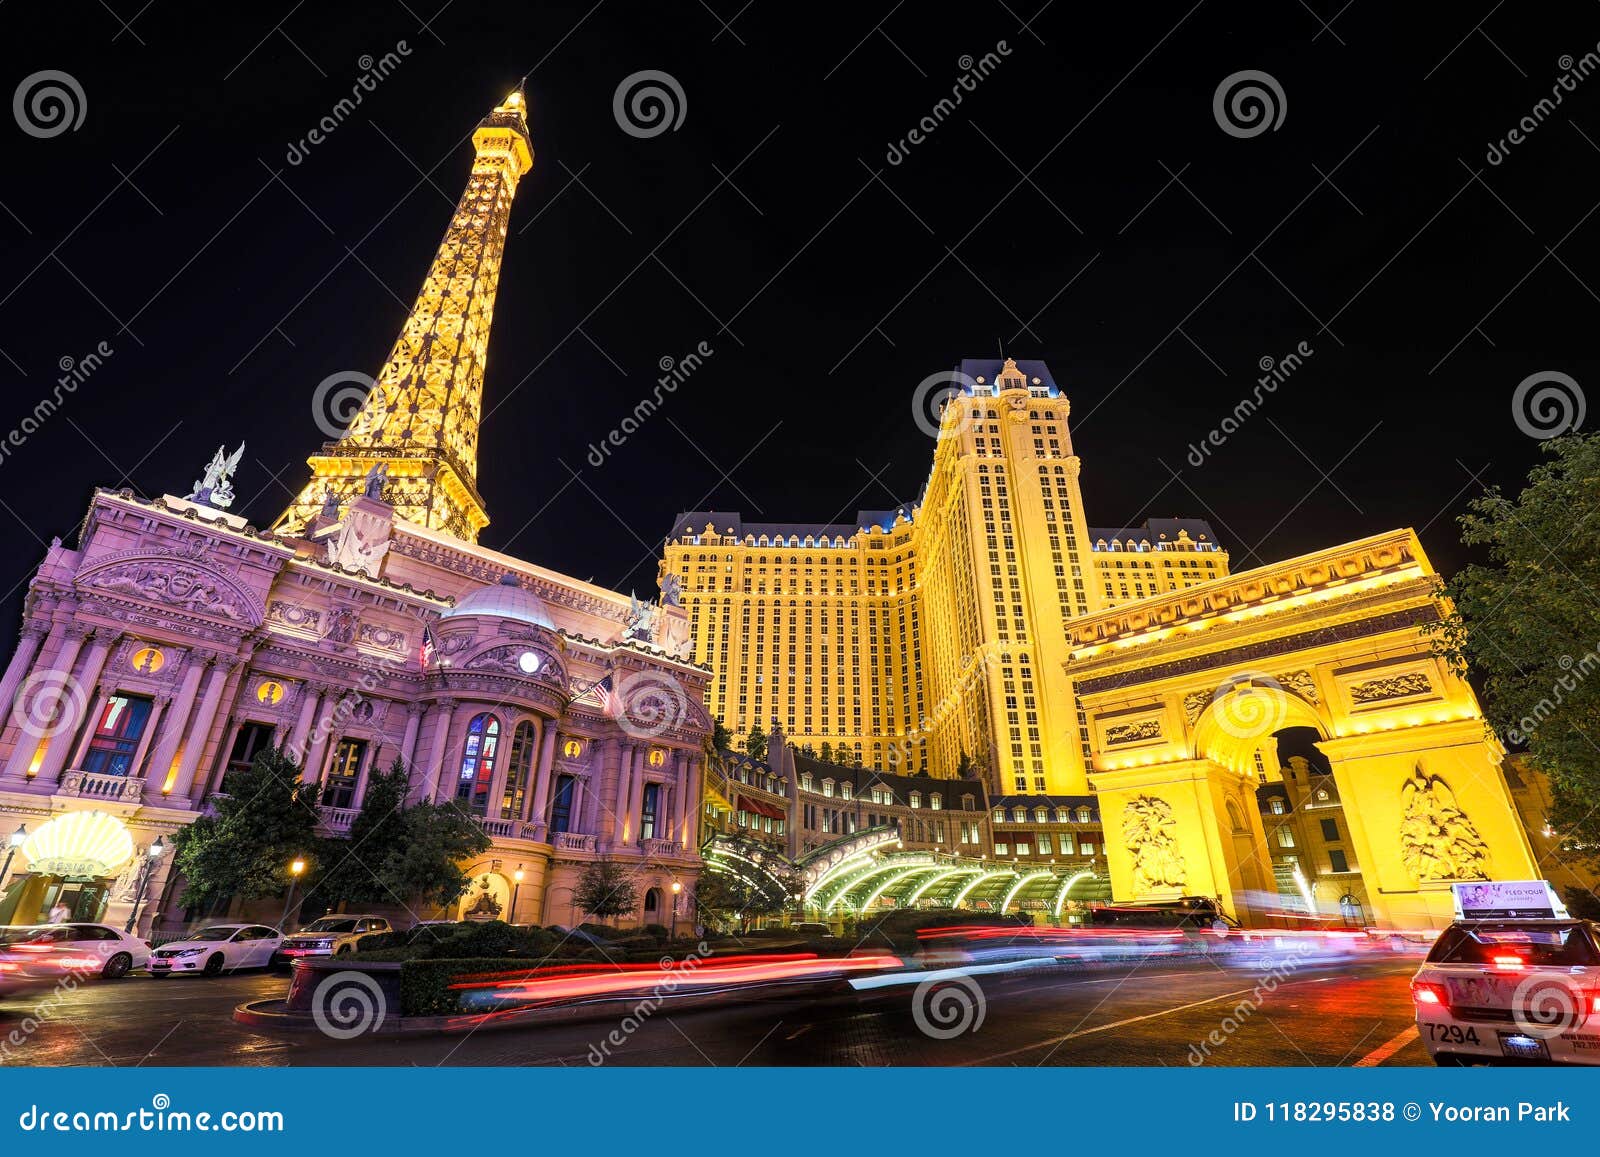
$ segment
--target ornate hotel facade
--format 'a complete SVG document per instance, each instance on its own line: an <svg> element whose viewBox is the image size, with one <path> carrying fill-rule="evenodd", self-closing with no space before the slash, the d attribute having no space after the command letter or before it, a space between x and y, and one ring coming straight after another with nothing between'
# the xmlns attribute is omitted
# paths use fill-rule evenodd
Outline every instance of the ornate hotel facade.
<svg viewBox="0 0 1600 1157"><path fill-rule="evenodd" d="M1153 901L1208 895L1243 923L1263 923L1287 908L1415 927L1449 920L1455 880L1534 878L1534 856L1471 687L1430 652L1426 631L1448 611L1416 534L1400 530L1234 575L1206 522L1155 519L1138 528L1094 528L1085 513L1066 397L1042 361L963 361L942 411L931 471L917 502L838 524L747 523L735 512L682 513L665 543L661 568L682 585L697 660L713 668L710 708L736 734L770 726L806 748L827 744L851 763L938 780L976 774L1017 818L1052 815L1092 794L1104 833L1104 865L1116 900ZM870 839L829 870L878 904L925 898L925 881L974 872L1017 901L1014 880L1036 881L1036 901L1068 897L1067 873L1083 865L971 864L935 852L921 868ZM1278 743L1292 736L1309 737L1316 760L1279 758ZM1050 845L1042 824L1027 846Z"/></svg>
<svg viewBox="0 0 1600 1157"><path fill-rule="evenodd" d="M473 173L398 341L346 434L309 459L313 478L270 531L228 511L238 456L220 452L186 498L96 490L73 545L54 540L27 593L20 642L0 680L0 698L9 708L0 737L0 837L24 830L0 899L0 923L34 922L60 903L77 919L176 923L183 907L183 883L160 858L146 889L138 884L147 849L199 815L236 769L271 745L295 754L326 832L346 832L359 810L369 774L399 758L411 772L412 798L453 802L481 823L493 846L469 866L475 888L453 909L398 912L412 918L495 910L514 922L579 923L572 890L585 864L606 856L638 870L639 921L667 920L674 880L691 889L697 870L703 753L711 726L702 704L709 672L687 657L687 616L678 606L652 606L475 544L487 516L474 484L487 335L513 194L532 162L521 93L512 93L476 130Z"/></svg>

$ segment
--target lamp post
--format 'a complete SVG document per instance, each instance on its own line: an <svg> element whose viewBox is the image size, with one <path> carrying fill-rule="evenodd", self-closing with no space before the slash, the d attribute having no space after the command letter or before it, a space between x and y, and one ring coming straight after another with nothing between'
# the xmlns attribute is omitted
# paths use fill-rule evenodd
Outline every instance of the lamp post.
<svg viewBox="0 0 1600 1157"><path fill-rule="evenodd" d="M8 849L4 864L0 869L0 888L3 888L8 877L12 862L17 849L26 841L28 835L25 824L21 824L16 831L9 836L7 841Z"/></svg>
<svg viewBox="0 0 1600 1157"><path fill-rule="evenodd" d="M278 930L282 931L282 927L286 922L292 905L297 883L305 868L305 861L298 857L289 864L290 883Z"/></svg>
<svg viewBox="0 0 1600 1157"><path fill-rule="evenodd" d="M670 924L669 941L675 941L676 936L675 930L679 904L679 897L682 891L682 885L681 881L674 879L671 885L671 891L673 895Z"/></svg>
<svg viewBox="0 0 1600 1157"><path fill-rule="evenodd" d="M515 923L515 918L518 894L525 875L524 871L520 864L513 874L514 884L508 923Z"/></svg>
<svg viewBox="0 0 1600 1157"><path fill-rule="evenodd" d="M145 863L141 865L135 897L124 931L130 933L134 931L140 908L146 892L149 880L166 849L164 838L159 836L147 849ZM10 858L9 854L6 863L9 868Z"/></svg>

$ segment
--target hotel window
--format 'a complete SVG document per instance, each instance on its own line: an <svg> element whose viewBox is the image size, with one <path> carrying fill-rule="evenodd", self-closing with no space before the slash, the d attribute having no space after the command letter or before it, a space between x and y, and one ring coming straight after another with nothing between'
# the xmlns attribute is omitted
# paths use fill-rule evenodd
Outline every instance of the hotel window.
<svg viewBox="0 0 1600 1157"><path fill-rule="evenodd" d="M833 797L835 793L835 784L833 780L829 779L825 779L822 783L822 794L826 797Z"/></svg>
<svg viewBox="0 0 1600 1157"><path fill-rule="evenodd" d="M1276 829L1276 833L1278 845L1283 848L1291 848L1296 846L1294 836L1292 830L1287 826L1283 826Z"/></svg>
<svg viewBox="0 0 1600 1157"><path fill-rule="evenodd" d="M1349 872L1348 864L1345 852L1339 849L1329 849L1331 871L1335 873Z"/></svg>
<svg viewBox="0 0 1600 1157"><path fill-rule="evenodd" d="M151 699L117 694L109 697L102 706L83 760L82 770L95 774L121 776L130 775L132 760L149 718L152 705Z"/></svg>
<svg viewBox="0 0 1600 1157"><path fill-rule="evenodd" d="M1035 839L1038 852L1042 855L1048 855L1053 854L1053 841L1050 833L1039 832L1035 834Z"/></svg>
<svg viewBox="0 0 1600 1157"><path fill-rule="evenodd" d="M526 792L531 781L536 744L534 723L525 719L515 727L509 756L510 764L500 808L500 819L516 819L521 817Z"/></svg>
<svg viewBox="0 0 1600 1157"><path fill-rule="evenodd" d="M1271 814L1278 815L1282 815L1286 813L1286 805L1284 800L1279 797L1273 797L1270 801L1269 806Z"/></svg>
<svg viewBox="0 0 1600 1157"><path fill-rule="evenodd" d="M1049 822L1049 814L1048 809L1041 807L1037 807L1034 811L1034 816L1035 822L1042 823Z"/></svg>
<svg viewBox="0 0 1600 1157"><path fill-rule="evenodd" d="M572 831L572 811L577 781L575 777L569 774L559 776L556 782L550 820L550 830L553 834Z"/></svg>
<svg viewBox="0 0 1600 1157"><path fill-rule="evenodd" d="M921 806L921 794L918 792L911 792L909 795L909 806L914 809L919 809Z"/></svg>
<svg viewBox="0 0 1600 1157"><path fill-rule="evenodd" d="M321 801L323 806L338 808L349 808L354 806L356 789L368 746L366 740L346 738L339 741L325 779Z"/></svg>
<svg viewBox="0 0 1600 1157"><path fill-rule="evenodd" d="M1009 843L997 841L994 846L996 855L1001 856L1009 854Z"/></svg>
<svg viewBox="0 0 1600 1157"><path fill-rule="evenodd" d="M455 797L458 802L466 804L468 812L478 815L487 815L489 796L496 765L501 726L497 717L487 713L482 713L473 717L469 724L463 750Z"/></svg>
<svg viewBox="0 0 1600 1157"><path fill-rule="evenodd" d="M1079 845L1079 853L1086 856L1093 856L1095 852L1095 843L1088 841L1081 841Z"/></svg>
<svg viewBox="0 0 1600 1157"><path fill-rule="evenodd" d="M1077 811L1077 820L1081 823L1089 823L1091 820L1091 813L1089 807L1080 807Z"/></svg>
<svg viewBox="0 0 1600 1157"><path fill-rule="evenodd" d="M656 838L661 788L658 783L647 783L644 788L642 796L640 834L641 841Z"/></svg>
<svg viewBox="0 0 1600 1157"><path fill-rule="evenodd" d="M241 725L236 735L225 766L223 781L217 789L226 792L228 776L240 771L248 770L259 752L271 746L275 730L272 725L256 722L247 722Z"/></svg>
<svg viewBox="0 0 1600 1157"><path fill-rule="evenodd" d="M1324 839L1331 842L1340 840L1340 836L1337 821L1330 818L1321 819L1321 831Z"/></svg>
<svg viewBox="0 0 1600 1157"><path fill-rule="evenodd" d="M942 810L942 796L938 793L930 793L929 805L932 810Z"/></svg>

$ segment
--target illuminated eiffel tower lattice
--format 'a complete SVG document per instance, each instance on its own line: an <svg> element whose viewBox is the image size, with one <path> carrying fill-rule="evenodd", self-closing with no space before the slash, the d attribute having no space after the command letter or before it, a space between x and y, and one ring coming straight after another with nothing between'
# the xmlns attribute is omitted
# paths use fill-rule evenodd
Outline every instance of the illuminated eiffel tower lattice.
<svg viewBox="0 0 1600 1157"><path fill-rule="evenodd" d="M513 199L520 179L532 168L533 154L526 123L524 94L517 90L492 111L472 134L476 153L471 175L414 305L383 368L343 435L307 460L313 476L272 528L280 534L297 535L332 501L342 503L362 493L368 473L381 464L388 477L381 496L403 519L474 542L489 520L475 485L486 354L496 290Z"/></svg>

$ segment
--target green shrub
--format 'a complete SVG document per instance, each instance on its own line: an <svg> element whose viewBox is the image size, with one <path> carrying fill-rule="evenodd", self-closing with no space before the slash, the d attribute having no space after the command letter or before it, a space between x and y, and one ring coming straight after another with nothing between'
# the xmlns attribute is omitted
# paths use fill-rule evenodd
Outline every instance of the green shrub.
<svg viewBox="0 0 1600 1157"><path fill-rule="evenodd" d="M579 924L576 930L606 941L619 939L632 934L632 930L624 930L601 924L589 923Z"/></svg>
<svg viewBox="0 0 1600 1157"><path fill-rule="evenodd" d="M660 940L664 940L670 935L668 927L657 923L651 923L643 926L639 931L640 934L650 936Z"/></svg>
<svg viewBox="0 0 1600 1157"><path fill-rule="evenodd" d="M410 933L403 931L391 931L364 935L357 940L354 951L361 952L387 951L393 949L403 949L410 944Z"/></svg>

